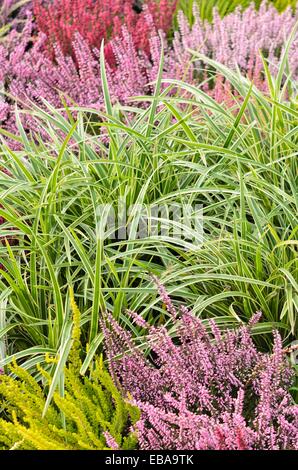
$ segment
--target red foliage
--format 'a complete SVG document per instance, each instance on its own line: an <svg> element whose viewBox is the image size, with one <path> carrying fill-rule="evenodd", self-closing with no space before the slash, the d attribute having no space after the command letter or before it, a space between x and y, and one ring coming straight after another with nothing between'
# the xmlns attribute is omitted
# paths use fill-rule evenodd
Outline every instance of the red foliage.
<svg viewBox="0 0 298 470"><path fill-rule="evenodd" d="M48 37L47 46L50 56L54 58L54 44L59 44L64 54L74 56L72 45L75 33L79 32L91 47L99 47L103 38L107 42L114 37L120 36L123 23L133 37L136 48L149 52L150 27L144 18L148 11L151 13L155 27L166 32L170 29L177 4L177 0L144 0L142 10L138 12L134 7L136 0L54 0L48 3L41 0L33 0L33 7L37 25L40 31L44 32Z"/></svg>

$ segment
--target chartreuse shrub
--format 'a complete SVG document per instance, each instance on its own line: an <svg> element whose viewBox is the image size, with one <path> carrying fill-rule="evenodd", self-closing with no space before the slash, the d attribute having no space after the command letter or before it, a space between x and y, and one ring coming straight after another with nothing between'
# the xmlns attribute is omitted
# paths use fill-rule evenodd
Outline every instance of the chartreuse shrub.
<svg viewBox="0 0 298 470"><path fill-rule="evenodd" d="M137 439L133 427L139 417L138 409L128 403L117 389L108 373L105 369L101 358L97 359L84 377L80 376L79 370L81 365L80 354L80 314L71 293L71 299L74 323L72 335L73 345L70 352L68 364L64 371L65 389L62 394L55 392L51 403L46 406L48 388L52 381L50 374L40 367L38 369L41 379L40 384L24 369L15 362L10 367L11 375L2 375L0 379L0 405L2 409L2 417L0 421L0 448L6 449L50 450L105 449L109 448L134 449L137 443Z"/></svg>
<svg viewBox="0 0 298 470"><path fill-rule="evenodd" d="M147 323L142 316L130 311L129 315L139 328L147 331L147 347L153 354L147 357L134 342L132 336L122 329L110 315L105 318L112 326L112 330L103 325L112 374L133 397L141 412L141 418L137 424L140 448L144 450L292 450L298 450L298 408L289 391L294 379L294 372L290 365L279 334L276 330L273 335L273 351L269 354L258 351L252 339L251 332L261 317L260 311L254 315L247 326L243 325L234 330L220 331L214 321L210 320L210 333L196 316L183 305L180 310L176 309L162 284L156 280L164 304L171 318L171 326L176 325L176 338L172 339L164 326L154 327Z"/></svg>

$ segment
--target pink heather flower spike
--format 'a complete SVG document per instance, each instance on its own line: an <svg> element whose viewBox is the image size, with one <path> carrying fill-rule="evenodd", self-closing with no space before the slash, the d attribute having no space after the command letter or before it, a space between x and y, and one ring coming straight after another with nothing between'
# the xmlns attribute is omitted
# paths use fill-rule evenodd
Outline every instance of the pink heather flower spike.
<svg viewBox="0 0 298 470"><path fill-rule="evenodd" d="M158 289L158 291L162 301L166 307L167 311L174 317L176 317L178 313L173 304L164 286L158 278L157 276L152 275L153 282L154 282Z"/></svg>
<svg viewBox="0 0 298 470"><path fill-rule="evenodd" d="M127 310L126 312L132 319L137 325L143 328L147 328L146 329L150 328L150 326L142 316L131 310Z"/></svg>
<svg viewBox="0 0 298 470"><path fill-rule="evenodd" d="M119 450L119 446L116 441L108 431L106 431L102 434L104 434L106 441L108 447L112 450Z"/></svg>
<svg viewBox="0 0 298 470"><path fill-rule="evenodd" d="M262 317L262 313L263 312L259 311L255 313L251 318L248 323L248 326L251 327L258 323L259 323L259 322Z"/></svg>

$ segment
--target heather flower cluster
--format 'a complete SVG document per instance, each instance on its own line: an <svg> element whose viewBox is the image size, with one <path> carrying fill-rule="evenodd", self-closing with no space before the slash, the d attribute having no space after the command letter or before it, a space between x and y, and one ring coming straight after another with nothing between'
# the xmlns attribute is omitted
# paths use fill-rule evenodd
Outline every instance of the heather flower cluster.
<svg viewBox="0 0 298 470"><path fill-rule="evenodd" d="M51 2L45 2L41 0L33 0L33 9L38 30L47 35L46 47L51 56L55 59L55 48L58 44L64 55L76 56L73 42L78 32L90 47L98 47L103 39L107 42L111 38L121 36L123 24L131 36L134 45L137 50L144 50L149 53L150 24L145 21L146 11L150 12L155 27L166 32L171 28L173 19L177 4L177 0L147 0L138 3L133 0L116 0L112 2L108 0L55 0ZM114 58L112 54L112 49L108 46L107 55L110 63L114 63Z"/></svg>
<svg viewBox="0 0 298 470"><path fill-rule="evenodd" d="M195 22L191 29L182 13L179 11L179 30L176 34L173 46L173 64L180 64L180 77L185 70L185 64L191 62L192 54L190 50L197 51L232 69L239 68L242 74L253 81L255 85L264 90L267 86L264 80L263 65L260 53L267 59L271 73L276 76L279 63L285 49L288 36L295 26L298 16L294 15L290 7L281 14L278 14L273 6L267 6L265 1L257 12L252 5L243 12L239 9L223 18L215 11L212 24L202 22L198 13L195 11ZM298 76L297 60L298 56L298 39L297 35L291 46L289 57L289 63L292 76L297 80ZM218 77L214 85L214 96L218 101L222 101L225 90L223 77ZM189 76L193 79L195 70L202 69L200 62L194 60L189 69ZM202 78L209 79L205 69ZM209 89L210 85L206 84L205 89Z"/></svg>
<svg viewBox="0 0 298 470"><path fill-rule="evenodd" d="M272 354L258 352L252 339L251 330L260 319L261 313L255 313L248 325L237 329L221 331L214 321L210 320L207 327L185 307L177 311L161 283L156 279L160 295L176 329L177 336L172 338L166 328L151 326L140 316L133 312L127 313L140 328L148 330L147 340L152 354L147 358L134 343L130 334L122 329L109 314L103 326L111 371L116 381L129 393L142 412L141 418L137 425L141 450L160 450L165 449L188 450L273 450L298 449L298 406L294 404L288 391L292 381L293 374L282 347L282 342L278 332L274 332L274 342Z"/></svg>
<svg viewBox="0 0 298 470"><path fill-rule="evenodd" d="M232 68L237 67L261 89L266 90L262 61L259 51L267 58L271 72L275 73L285 46L285 41L298 18L289 8L279 15L275 8L264 3L257 12L252 5L243 12L239 9L222 19L215 11L213 24L202 21L198 11L194 10L195 23L191 28L182 12L178 14L179 29L175 34L172 44L165 36L170 24L161 18L171 18L177 2L153 2L143 5L141 13L135 12L127 2L113 2L113 10L108 10L108 2L88 2L88 8L83 8L84 2L60 0L49 4L35 0L34 6L37 19L35 23L31 12L27 11L28 19L22 33L13 28L5 44L0 45L0 81L4 92L0 105L0 118L3 128L13 133L18 133L14 112L16 98L19 108L28 109L33 103L43 107L45 101L57 108L63 107L63 100L71 105L93 107L97 109L103 109L103 99L100 72L99 48L101 39L108 38L98 25L111 25L103 31L114 31L112 40L107 43L106 50L108 77L112 101L130 105L132 96L152 94L152 86L147 85L156 79L161 53L162 41L165 49L164 78L182 79L201 87L219 101L231 102L233 91L228 81L212 71L200 60L192 60L192 49ZM26 132L40 133L46 139L33 117L28 113L23 113L21 119ZM297 77L298 39L294 39L289 56L289 64L293 78ZM125 11L128 19L124 22L119 19ZM163 9L163 16L158 14L159 9ZM58 14L60 23L55 20ZM104 9L98 9L100 4Z"/></svg>
<svg viewBox="0 0 298 470"><path fill-rule="evenodd" d="M75 33L72 41L73 57L64 54L58 42L54 47L54 62L45 52L47 37L44 33L34 36L35 27L31 13L28 11L28 20L21 34L14 30L9 34L9 39L5 45L0 45L0 82L5 90L0 103L0 119L3 128L13 133L18 133L14 112L15 108L14 96L19 108L28 109L34 104L42 107L45 101L57 108L63 107L63 99L68 105L93 107L98 110L103 108L103 97L100 73L99 49L91 48L78 31ZM110 42L117 67L112 67L107 63L107 70L111 96L114 102L128 103L131 96L139 94L150 93L152 88L147 84L155 79L160 57L161 40L157 32L154 28L153 18L147 9L144 21L152 31L149 41L150 54L137 50L132 37L126 26L122 26L122 37ZM21 117L25 130L31 133L37 132L45 138L42 131L37 125L33 117L28 113L24 113Z"/></svg>

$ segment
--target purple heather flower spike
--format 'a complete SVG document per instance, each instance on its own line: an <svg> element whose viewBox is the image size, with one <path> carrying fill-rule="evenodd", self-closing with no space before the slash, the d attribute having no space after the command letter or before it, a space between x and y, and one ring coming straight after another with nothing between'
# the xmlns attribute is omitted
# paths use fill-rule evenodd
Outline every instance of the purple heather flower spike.
<svg viewBox="0 0 298 470"><path fill-rule="evenodd" d="M162 301L164 304L168 312L174 317L176 317L178 313L173 304L165 288L165 287L158 278L158 277L153 275L152 278L158 289L158 291Z"/></svg>
<svg viewBox="0 0 298 470"><path fill-rule="evenodd" d="M108 331L106 347L110 360L110 369L125 391L130 393L134 403L138 405L141 411L141 418L137 424L140 448L144 450L204 450L208 449L221 450L253 450L298 449L298 405L295 405L289 391L294 376L283 350L281 338L278 332L274 332L274 349L272 354L261 353L256 348L252 339L251 325L260 319L260 312L254 315L249 324L233 330L220 331L214 322L210 321L212 330L210 334L199 319L183 307L181 319L173 318L176 334L174 340L164 327L149 327L148 344L152 350L151 360L144 355L137 346L132 346L130 335L128 344L124 344L127 333L118 325ZM162 287L162 299L172 309L169 299Z"/></svg>
<svg viewBox="0 0 298 470"><path fill-rule="evenodd" d="M108 447L112 450L118 450L119 448L119 446L116 441L108 431L106 431L102 434L104 434L106 441Z"/></svg>

